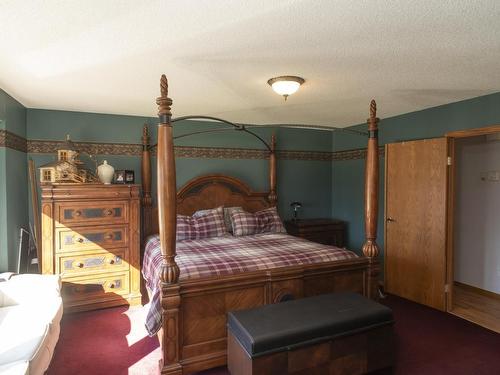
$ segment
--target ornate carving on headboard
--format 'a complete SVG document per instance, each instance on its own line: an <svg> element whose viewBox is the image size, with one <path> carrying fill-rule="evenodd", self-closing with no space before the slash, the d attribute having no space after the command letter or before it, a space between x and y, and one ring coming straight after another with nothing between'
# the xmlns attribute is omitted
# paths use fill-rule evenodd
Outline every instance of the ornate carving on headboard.
<svg viewBox="0 0 500 375"><path fill-rule="evenodd" d="M205 175L194 179L190 181L179 190L177 194L177 210L178 214L192 215L197 210L213 208L222 205L227 207L232 206L242 206L246 211L254 212L268 207L272 204L267 199L269 192L254 192L243 182L233 177L222 175Z"/></svg>
<svg viewBox="0 0 500 375"><path fill-rule="evenodd" d="M247 193L238 187L233 184L231 184L226 181L220 181L214 182L213 180L209 180L207 181L203 181L198 184L191 187L189 191L189 195L191 195L196 194L200 192L204 189L215 183L222 185L234 193L245 194Z"/></svg>

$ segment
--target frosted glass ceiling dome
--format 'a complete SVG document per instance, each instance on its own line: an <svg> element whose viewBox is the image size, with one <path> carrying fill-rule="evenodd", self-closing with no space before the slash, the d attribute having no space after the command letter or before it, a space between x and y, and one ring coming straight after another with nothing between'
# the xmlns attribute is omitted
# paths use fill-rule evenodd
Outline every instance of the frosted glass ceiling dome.
<svg viewBox="0 0 500 375"><path fill-rule="evenodd" d="M286 102L288 96L294 94L300 87L305 81L303 78L296 76L281 76L269 79L267 83L268 83L277 94L284 96Z"/></svg>

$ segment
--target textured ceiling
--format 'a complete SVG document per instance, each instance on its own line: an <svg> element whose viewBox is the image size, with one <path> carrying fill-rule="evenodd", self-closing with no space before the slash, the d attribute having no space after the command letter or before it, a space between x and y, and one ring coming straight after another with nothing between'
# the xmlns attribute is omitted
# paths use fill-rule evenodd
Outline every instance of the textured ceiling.
<svg viewBox="0 0 500 375"><path fill-rule="evenodd" d="M39 1L0 0L0 87L28 107L151 116L156 114L155 98L159 93L159 77L164 72L169 79L174 116L197 114L220 116L236 122L257 123L298 123L337 126L346 126L365 121L370 98L377 98L382 118L494 92L500 91L500 0L444 1L313 0L293 1L246 0L137 1L133 0ZM307 80L301 89L285 103L265 82L271 77L284 74L299 75Z"/></svg>

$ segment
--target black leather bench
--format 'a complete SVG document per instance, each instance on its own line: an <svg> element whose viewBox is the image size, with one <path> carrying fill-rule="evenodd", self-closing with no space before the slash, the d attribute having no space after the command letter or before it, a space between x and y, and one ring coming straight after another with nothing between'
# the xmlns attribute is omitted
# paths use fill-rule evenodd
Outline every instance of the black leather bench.
<svg viewBox="0 0 500 375"><path fill-rule="evenodd" d="M393 335L393 315L389 308L355 293L343 292L318 296L264 306L249 310L230 312L228 316L228 367L231 375L302 374L362 374L393 365L394 350Z"/></svg>

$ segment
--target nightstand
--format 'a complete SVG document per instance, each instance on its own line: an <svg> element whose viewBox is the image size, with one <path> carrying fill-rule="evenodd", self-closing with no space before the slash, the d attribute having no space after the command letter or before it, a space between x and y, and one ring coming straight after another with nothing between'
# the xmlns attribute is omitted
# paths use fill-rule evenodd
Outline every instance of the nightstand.
<svg viewBox="0 0 500 375"><path fill-rule="evenodd" d="M314 242L341 247L345 247L345 233L346 227L345 222L333 219L300 219L295 221L291 220L284 222L288 234L306 239Z"/></svg>

